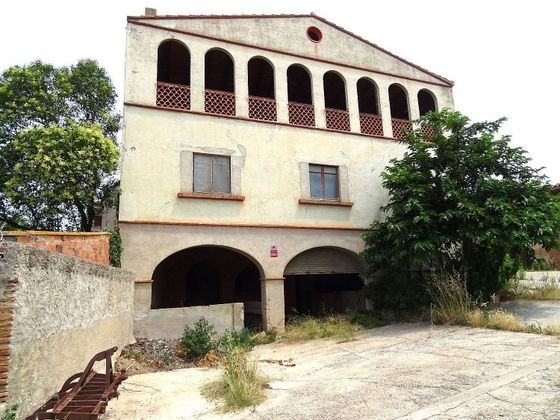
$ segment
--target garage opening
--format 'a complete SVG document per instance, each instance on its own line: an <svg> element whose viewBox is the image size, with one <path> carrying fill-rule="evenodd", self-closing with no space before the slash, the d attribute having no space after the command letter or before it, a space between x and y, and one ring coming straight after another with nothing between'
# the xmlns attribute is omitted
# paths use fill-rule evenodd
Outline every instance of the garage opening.
<svg viewBox="0 0 560 420"><path fill-rule="evenodd" d="M171 255L162 261L156 268L153 275L152 296L152 309L186 307L240 302L244 303L244 320L246 328L260 328L262 323L260 282L261 272L257 264L244 254L232 249L213 246L201 246L183 250Z"/></svg>
<svg viewBox="0 0 560 420"><path fill-rule="evenodd" d="M360 276L363 266L358 256L348 251L337 248L321 247L305 251L292 259L288 264L284 272L285 311L286 319L298 315L320 315L336 313L343 313L350 309L365 309L364 283Z"/></svg>

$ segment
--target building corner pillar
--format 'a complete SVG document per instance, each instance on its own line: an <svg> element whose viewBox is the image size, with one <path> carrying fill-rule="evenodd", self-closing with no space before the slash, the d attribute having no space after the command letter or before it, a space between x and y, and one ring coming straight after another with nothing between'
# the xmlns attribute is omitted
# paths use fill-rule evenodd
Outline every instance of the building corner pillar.
<svg viewBox="0 0 560 420"><path fill-rule="evenodd" d="M285 327L284 291L284 277L280 278L261 278L261 291L262 313L263 329L267 331L275 330L278 331L283 331Z"/></svg>

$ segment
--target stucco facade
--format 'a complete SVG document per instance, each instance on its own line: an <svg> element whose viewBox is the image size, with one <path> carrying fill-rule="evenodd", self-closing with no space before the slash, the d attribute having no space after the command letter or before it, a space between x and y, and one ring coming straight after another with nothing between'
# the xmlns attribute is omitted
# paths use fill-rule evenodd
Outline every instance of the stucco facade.
<svg viewBox="0 0 560 420"><path fill-rule="evenodd" d="M364 247L360 236L374 219L382 217L379 208L388 200L379 176L391 158L401 155L404 149L396 140L398 127L419 117L426 110L425 97L432 109L453 108L452 82L407 62L317 16L173 17L151 16L129 17L127 32L126 75L121 197L119 217L124 249L122 267L135 273L137 281L135 301L137 312L145 314L155 307L152 289L159 284L185 281L178 266L161 268L161 263L174 254L197 247L218 247L235 252L252 263L259 274L263 328L283 328L286 314L284 282L286 266L298 255L312 249L335 249L355 257ZM227 157L229 190L219 194L197 191L193 157L200 155ZM189 74L178 88L162 79L163 45L171 42L187 50ZM255 57L273 70L265 104L268 117L258 117L260 99L249 93L257 89L251 71ZM308 73L309 87L306 126L296 125L298 80L289 78L294 65ZM318 197L311 180L310 165L332 169L337 175L334 196ZM231 72L210 66L209 51L217 51L232 62ZM209 90L213 70L223 80L232 77L228 94ZM162 88L188 95L188 105L176 101L161 103ZM208 108L213 94L230 101L230 109ZM398 118L394 91L400 94L403 117ZM378 121L376 131L367 131L366 121ZM327 91L332 86L344 94L336 96ZM368 99L374 111L362 112ZM300 274L324 274L328 272L309 270ZM322 173L323 192L328 181ZM373 92L371 98L364 98L365 92ZM235 293L224 300L235 301ZM331 267L328 275L339 272Z"/></svg>

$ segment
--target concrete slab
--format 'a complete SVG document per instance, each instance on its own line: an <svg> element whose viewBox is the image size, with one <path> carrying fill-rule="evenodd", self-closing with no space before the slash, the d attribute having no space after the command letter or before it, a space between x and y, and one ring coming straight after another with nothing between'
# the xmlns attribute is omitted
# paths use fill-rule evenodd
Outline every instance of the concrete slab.
<svg viewBox="0 0 560 420"><path fill-rule="evenodd" d="M271 379L267 400L255 409L227 415L220 414L199 395L199 387L220 375L218 370L194 369L134 376L124 383L120 398L109 403L107 418L164 419L333 419L346 419L501 418L522 419L533 418L560 419L560 339L553 337L479 329L452 327L432 327L426 324L397 324L364 332L355 342L337 344L330 341L317 341L295 344L274 343L256 348L250 355L260 360L292 360L297 366L288 367L273 363L258 363L262 373Z"/></svg>
<svg viewBox="0 0 560 420"><path fill-rule="evenodd" d="M560 301L557 300L553 301L518 300L513 300L511 301L504 301L499 304L500 307L519 316L523 321L529 324L536 324L543 327L548 326L560 327Z"/></svg>

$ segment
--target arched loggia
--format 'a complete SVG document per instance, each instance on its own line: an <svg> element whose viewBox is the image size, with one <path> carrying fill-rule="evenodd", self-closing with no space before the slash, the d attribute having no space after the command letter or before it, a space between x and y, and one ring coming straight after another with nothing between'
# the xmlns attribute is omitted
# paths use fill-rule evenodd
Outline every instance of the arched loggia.
<svg viewBox="0 0 560 420"><path fill-rule="evenodd" d="M309 72L304 66L297 64L292 64L287 71L288 98L289 124L304 126L315 126L315 111L313 106L311 77Z"/></svg>
<svg viewBox="0 0 560 420"><path fill-rule="evenodd" d="M350 124L349 115L347 109L346 91L345 84L343 77L334 71L327 71L323 77L323 87L325 103L326 128L339 131L350 131Z"/></svg>
<svg viewBox="0 0 560 420"><path fill-rule="evenodd" d="M286 317L302 314L318 315L332 313L343 313L349 309L365 309L364 284L360 276L363 270L362 262L356 254L343 249L331 247L317 247L305 251L292 258L284 270L284 285Z"/></svg>
<svg viewBox="0 0 560 420"><path fill-rule="evenodd" d="M166 40L160 44L158 48L157 67L157 86L156 105L162 107L180 109L190 109L190 53L186 46L180 42L175 40Z"/></svg>
<svg viewBox="0 0 560 420"><path fill-rule="evenodd" d="M234 64L232 58L226 51L219 49L210 49L205 56L205 112L209 113L234 116L236 112L234 81Z"/></svg>
<svg viewBox="0 0 560 420"><path fill-rule="evenodd" d="M179 251L167 257L159 263L153 273L151 309L202 306L238 302L244 304L246 326L259 327L261 323L261 302L260 279L262 275L262 268L256 261L239 251L229 248L214 246L199 246Z"/></svg>
<svg viewBox="0 0 560 420"><path fill-rule="evenodd" d="M249 118L270 121L277 121L277 111L275 97L274 70L269 61L261 57L253 57L248 63L248 81L249 103Z"/></svg>

